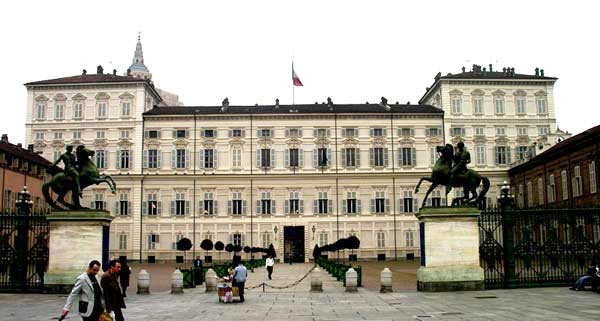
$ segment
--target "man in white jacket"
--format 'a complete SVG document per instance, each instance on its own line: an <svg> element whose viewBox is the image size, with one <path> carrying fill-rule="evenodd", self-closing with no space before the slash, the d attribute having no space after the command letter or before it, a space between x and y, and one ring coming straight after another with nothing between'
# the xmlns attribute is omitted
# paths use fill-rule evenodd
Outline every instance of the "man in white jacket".
<svg viewBox="0 0 600 321"><path fill-rule="evenodd" d="M274 259L269 255L266 260L266 268L268 272L268 279L271 280L272 280L272 276L274 263Z"/></svg>
<svg viewBox="0 0 600 321"><path fill-rule="evenodd" d="M79 302L78 311L84 321L97 321L99 317L104 311L104 301L102 291L96 276L100 268L100 261L94 260L89 263L87 271L79 276L78 276L75 284L67 300L62 312L62 316L63 320L69 312L76 298Z"/></svg>

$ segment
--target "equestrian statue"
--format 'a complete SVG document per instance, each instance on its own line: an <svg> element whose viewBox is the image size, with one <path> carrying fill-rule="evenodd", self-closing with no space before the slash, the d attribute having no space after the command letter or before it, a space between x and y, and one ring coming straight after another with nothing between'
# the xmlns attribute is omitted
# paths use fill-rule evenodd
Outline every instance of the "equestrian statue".
<svg viewBox="0 0 600 321"><path fill-rule="evenodd" d="M42 185L42 192L47 203L55 209L63 209L57 202L61 204L68 209L82 209L80 202L82 195L82 190L91 185L97 185L101 183L107 183L111 189L112 193L116 195L116 185L113 179L108 175L100 175L95 164L90 158L95 152L80 145L76 148L75 154L73 154L73 145L66 145L66 152L59 157L51 166L55 166L62 161L64 165L64 170L54 175L50 181ZM65 202L64 198L68 192L71 192L72 203ZM56 201L51 198L50 189L58 195Z"/></svg>
<svg viewBox="0 0 600 321"><path fill-rule="evenodd" d="M454 148L450 143L443 146L437 146L436 151L439 157L434 166L430 177L422 177L416 187L415 193L418 193L420 185L424 181L429 181L431 185L427 191L422 204L423 208L430 194L437 186L442 185L446 187L446 195L448 195L453 187L463 188L464 194L462 198L455 198L450 206L456 206L460 203L465 204L478 204L483 200L490 187L490 182L488 178L480 175L475 171L471 169L467 169L467 164L471 163L470 153L464 149L464 143L460 141L457 145L458 152L454 153ZM476 189L483 183L483 188L478 196Z"/></svg>

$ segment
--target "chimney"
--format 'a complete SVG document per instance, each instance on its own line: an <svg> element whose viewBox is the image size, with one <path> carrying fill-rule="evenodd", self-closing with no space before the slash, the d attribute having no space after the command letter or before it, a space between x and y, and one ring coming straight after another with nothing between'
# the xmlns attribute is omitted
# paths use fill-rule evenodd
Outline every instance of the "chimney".
<svg viewBox="0 0 600 321"><path fill-rule="evenodd" d="M131 69L127 69L127 73L126 74L127 76L131 76Z"/></svg>
<svg viewBox="0 0 600 321"><path fill-rule="evenodd" d="M9 143L8 136L7 134L2 134L0 141L5 143Z"/></svg>
<svg viewBox="0 0 600 321"><path fill-rule="evenodd" d="M103 69L101 65L97 66L97 74L103 74Z"/></svg>
<svg viewBox="0 0 600 321"><path fill-rule="evenodd" d="M466 70L466 69L463 65L462 70L463 74Z"/></svg>
<svg viewBox="0 0 600 321"><path fill-rule="evenodd" d="M86 75L87 73L86 69L83 69L82 74L82 75Z"/></svg>
<svg viewBox="0 0 600 321"><path fill-rule="evenodd" d="M33 144L29 144L27 147L27 150L30 152L34 152L34 146Z"/></svg>
<svg viewBox="0 0 600 321"><path fill-rule="evenodd" d="M540 72L540 76L543 77L544 77L544 69L541 69Z"/></svg>
<svg viewBox="0 0 600 321"><path fill-rule="evenodd" d="M505 66L503 69L503 74L506 74L507 70L507 69Z"/></svg>
<svg viewBox="0 0 600 321"><path fill-rule="evenodd" d="M17 143L16 147L22 149L22 144L21 143Z"/></svg>
<svg viewBox="0 0 600 321"><path fill-rule="evenodd" d="M327 99L327 106L328 106L330 111L333 111L333 103L331 98L329 96Z"/></svg>
<svg viewBox="0 0 600 321"><path fill-rule="evenodd" d="M113 75L116 75L117 73L116 69L113 69Z"/></svg>
<svg viewBox="0 0 600 321"><path fill-rule="evenodd" d="M493 65L491 64L489 64L489 71L492 72L493 72Z"/></svg>
<svg viewBox="0 0 600 321"><path fill-rule="evenodd" d="M535 75L536 77L539 76L539 69L537 66L535 69Z"/></svg>
<svg viewBox="0 0 600 321"><path fill-rule="evenodd" d="M280 105L279 104L279 100L280 99L276 98L275 105L275 109L279 109Z"/></svg>

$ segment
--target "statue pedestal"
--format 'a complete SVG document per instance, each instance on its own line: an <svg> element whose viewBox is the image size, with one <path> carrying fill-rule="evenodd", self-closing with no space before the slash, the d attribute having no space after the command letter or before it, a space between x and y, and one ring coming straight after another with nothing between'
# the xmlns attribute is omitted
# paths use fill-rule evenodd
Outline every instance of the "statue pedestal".
<svg viewBox="0 0 600 321"><path fill-rule="evenodd" d="M480 211L473 207L453 207L430 208L420 208L416 216L419 220L420 225L421 253L421 266L417 272L417 291L435 292L452 291L484 290L484 270L480 267L479 250L479 235L478 218Z"/></svg>
<svg viewBox="0 0 600 321"><path fill-rule="evenodd" d="M75 282L77 276L86 271L90 261L97 260L102 263L108 262L109 228L112 218L107 211L95 210L79 210L77 211L53 211L47 218L49 225L49 264L47 272L44 277L44 283L48 293L69 293Z"/></svg>

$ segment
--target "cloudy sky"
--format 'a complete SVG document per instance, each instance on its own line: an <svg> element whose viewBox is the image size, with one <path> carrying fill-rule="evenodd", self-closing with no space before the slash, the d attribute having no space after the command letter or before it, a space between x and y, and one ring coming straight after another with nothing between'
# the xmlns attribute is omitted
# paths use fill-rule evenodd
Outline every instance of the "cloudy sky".
<svg viewBox="0 0 600 321"><path fill-rule="evenodd" d="M382 95L392 102L417 102L438 71L456 73L464 66L494 64L495 68L510 66L518 73L533 73L535 67L544 68L547 76L559 77L555 89L556 117L560 128L577 133L600 123L600 104L596 99L595 77L600 74L599 12L600 3L593 1L395 1L194 1L193 5L183 1L22 1L2 2L0 6L0 30L2 45L0 52L0 89L3 97L1 131L8 134L12 143L23 142L26 101L26 82L81 74L83 68L93 72L98 64L122 74L131 63L138 32L141 32L145 61L157 86L177 94L186 105L217 105L227 96L232 104L272 104L277 97L284 104L292 101L291 62L294 57L296 71L305 86L296 89L296 103L324 102L329 95L335 103L377 102Z"/></svg>

